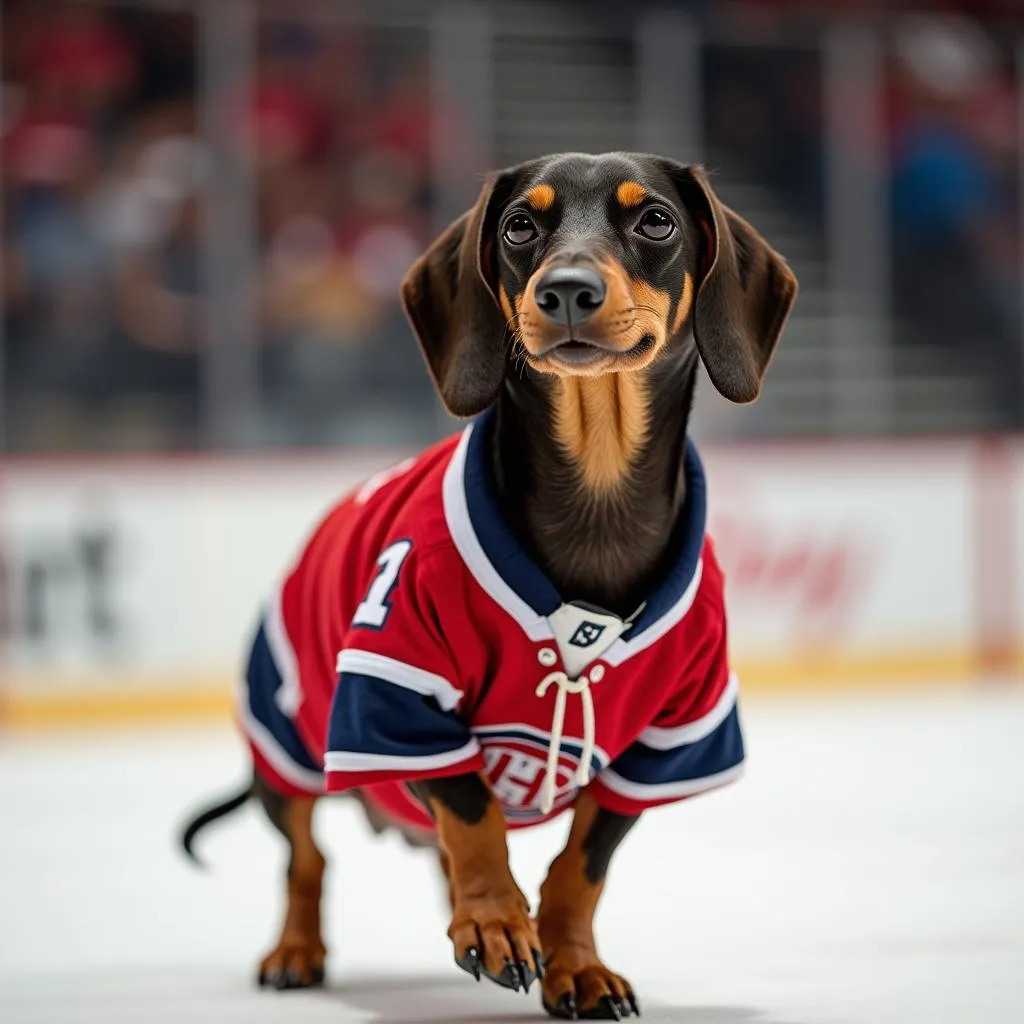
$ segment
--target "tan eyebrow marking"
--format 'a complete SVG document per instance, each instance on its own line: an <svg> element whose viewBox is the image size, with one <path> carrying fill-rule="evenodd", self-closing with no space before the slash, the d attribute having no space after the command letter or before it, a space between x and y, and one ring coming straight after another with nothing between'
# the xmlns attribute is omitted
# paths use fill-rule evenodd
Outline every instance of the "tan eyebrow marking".
<svg viewBox="0 0 1024 1024"><path fill-rule="evenodd" d="M616 197L619 203L624 207L632 207L638 205L647 197L648 193L646 189L640 183L630 180L621 182L616 191Z"/></svg>
<svg viewBox="0 0 1024 1024"><path fill-rule="evenodd" d="M684 281L682 293L679 301L671 333L673 337L678 333L690 311L692 305L694 284L693 279L687 271L684 275Z"/></svg>
<svg viewBox="0 0 1024 1024"><path fill-rule="evenodd" d="M526 200L533 209L543 212L547 210L553 205L555 198L555 190L550 184L542 183L532 187L528 192L526 196Z"/></svg>

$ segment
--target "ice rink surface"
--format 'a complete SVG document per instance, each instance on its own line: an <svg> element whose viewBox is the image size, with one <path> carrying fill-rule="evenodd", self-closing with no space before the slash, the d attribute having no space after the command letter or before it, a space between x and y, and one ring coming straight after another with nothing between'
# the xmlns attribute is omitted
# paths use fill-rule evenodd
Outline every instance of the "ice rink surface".
<svg viewBox="0 0 1024 1024"><path fill-rule="evenodd" d="M618 853L598 921L598 939L607 962L634 981L647 1021L692 1024L1022 1024L1024 1020L1024 689L975 687L970 693L945 690L897 698L762 699L745 702L748 777L727 790L648 815ZM205 835L200 844L213 869L203 874L190 869L174 848L175 825L194 803L233 787L246 773L241 747L228 727L171 732L0 739L0 1022L260 1024L543 1021L536 989L527 997L475 982L452 965L439 877L430 854L408 852L395 837L371 837L353 807L342 801L325 807L318 824L331 862L326 907L330 986L318 993L260 993L252 985L255 962L274 939L281 907L283 850L254 805ZM532 895L565 829L557 824L512 839L513 869Z"/></svg>

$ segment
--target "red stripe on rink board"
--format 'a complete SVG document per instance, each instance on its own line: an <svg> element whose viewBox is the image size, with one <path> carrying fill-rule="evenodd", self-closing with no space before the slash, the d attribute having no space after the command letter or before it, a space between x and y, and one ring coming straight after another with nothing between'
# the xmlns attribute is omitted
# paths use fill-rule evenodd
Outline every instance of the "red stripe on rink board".
<svg viewBox="0 0 1024 1024"><path fill-rule="evenodd" d="M1016 548L1016 471L1014 446L1010 438L993 436L976 441L975 482L973 497L973 530L975 603L975 631L978 666L981 677L1010 677L1015 666L1019 641L1018 600L1021 581L1017 579L1019 560Z"/></svg>

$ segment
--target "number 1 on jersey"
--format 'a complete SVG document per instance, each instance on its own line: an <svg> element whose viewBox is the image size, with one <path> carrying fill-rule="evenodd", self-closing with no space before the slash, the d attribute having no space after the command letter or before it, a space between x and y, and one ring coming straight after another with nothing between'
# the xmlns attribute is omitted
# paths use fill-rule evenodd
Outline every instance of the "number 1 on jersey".
<svg viewBox="0 0 1024 1024"><path fill-rule="evenodd" d="M376 563L379 569L368 590L366 597L358 606L352 621L353 626L364 626L376 629L382 628L391 609L391 605L388 599L396 584L401 566L412 548L412 540L400 540L386 548L380 555Z"/></svg>

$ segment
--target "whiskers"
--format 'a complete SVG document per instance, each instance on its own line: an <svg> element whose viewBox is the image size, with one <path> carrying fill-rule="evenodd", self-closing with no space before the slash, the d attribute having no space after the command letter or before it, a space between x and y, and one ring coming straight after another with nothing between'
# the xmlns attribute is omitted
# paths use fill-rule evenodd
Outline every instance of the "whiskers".
<svg viewBox="0 0 1024 1024"><path fill-rule="evenodd" d="M505 343L507 355L511 361L514 371L518 373L520 379L524 378L528 363L528 351L524 343L523 337L525 325L523 312L518 312L506 320L505 327Z"/></svg>
<svg viewBox="0 0 1024 1024"><path fill-rule="evenodd" d="M660 311L650 305L639 304L622 308L609 320L609 333L616 336L630 333L637 325L642 313L650 314L655 323L659 323Z"/></svg>
<svg viewBox="0 0 1024 1024"><path fill-rule="evenodd" d="M644 304L638 304L629 308L633 311L643 311L648 312L657 317L661 316L661 312L659 310L652 306Z"/></svg>

